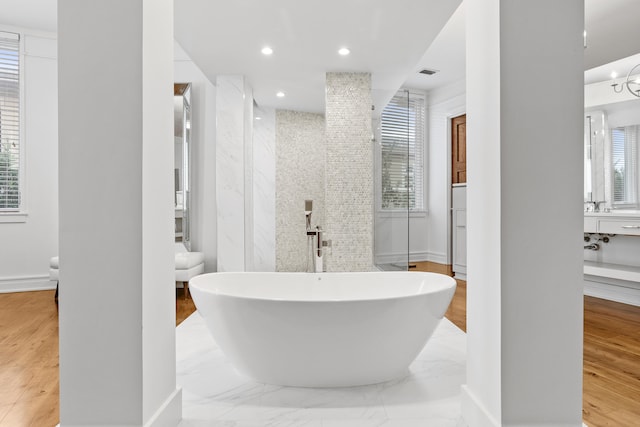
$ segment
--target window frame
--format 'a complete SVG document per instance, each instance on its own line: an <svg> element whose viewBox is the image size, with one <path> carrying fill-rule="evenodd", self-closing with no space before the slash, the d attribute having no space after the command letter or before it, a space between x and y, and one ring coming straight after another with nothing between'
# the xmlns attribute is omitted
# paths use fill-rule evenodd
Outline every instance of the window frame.
<svg viewBox="0 0 640 427"><path fill-rule="evenodd" d="M25 103L25 34L21 31L0 26L0 33L14 34L18 36L18 63L19 71L18 75L19 81L19 123L18 127L19 131L19 136L18 140L19 148L19 160L18 185L19 199L17 208L0 209L0 223L21 223L26 222L28 216L26 191L26 163L25 112L26 108Z"/></svg>
<svg viewBox="0 0 640 427"><path fill-rule="evenodd" d="M375 130L376 141L380 141L376 144L376 162L377 166L376 181L376 192L377 196L376 209L381 218L388 217L394 217L398 215L405 215L408 211L410 217L424 217L428 211L427 206L427 182L428 130L428 112L427 93L420 91L401 88L393 97L404 92L408 93L410 98L420 98L423 103L423 113L422 122L423 126L421 142L422 152L420 157L422 162L421 193L422 206L415 208L408 207L398 208L383 208L383 201L382 176L382 156L383 152L382 137L382 112L380 115L378 125Z"/></svg>
<svg viewBox="0 0 640 427"><path fill-rule="evenodd" d="M609 129L610 147L610 167L611 172L610 176L611 184L611 207L615 209L629 209L638 207L638 174L637 169L639 164L638 159L638 149L640 134L640 125L631 125L629 126L618 126ZM624 200L618 201L615 200L615 184L616 174L614 148L615 150L615 143L614 132L624 131L624 145L623 149L624 159L624 179L625 185L630 187L625 188L625 195ZM628 135L633 132L633 138L628 138Z"/></svg>

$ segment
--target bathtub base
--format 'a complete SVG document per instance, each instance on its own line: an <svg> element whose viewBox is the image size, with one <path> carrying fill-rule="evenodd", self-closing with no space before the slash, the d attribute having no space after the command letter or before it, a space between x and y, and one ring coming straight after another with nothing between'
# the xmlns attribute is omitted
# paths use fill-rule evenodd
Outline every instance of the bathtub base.
<svg viewBox="0 0 640 427"><path fill-rule="evenodd" d="M303 377L297 378L291 378L287 379L266 377L260 378L238 371L239 373L256 382L265 384L290 387L307 388L343 388L364 386L380 384L409 377L410 373L409 369L404 369L402 372L384 377L370 377L366 379L358 378L351 378L348 376L338 378L334 375L330 376L319 376L316 378L311 377L308 372Z"/></svg>

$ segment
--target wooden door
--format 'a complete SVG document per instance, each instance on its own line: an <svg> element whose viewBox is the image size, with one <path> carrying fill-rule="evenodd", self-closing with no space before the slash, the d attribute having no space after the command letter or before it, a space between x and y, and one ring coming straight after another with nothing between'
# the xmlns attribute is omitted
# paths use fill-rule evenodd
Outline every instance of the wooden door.
<svg viewBox="0 0 640 427"><path fill-rule="evenodd" d="M452 148L452 184L466 183L466 114L453 118L451 122Z"/></svg>

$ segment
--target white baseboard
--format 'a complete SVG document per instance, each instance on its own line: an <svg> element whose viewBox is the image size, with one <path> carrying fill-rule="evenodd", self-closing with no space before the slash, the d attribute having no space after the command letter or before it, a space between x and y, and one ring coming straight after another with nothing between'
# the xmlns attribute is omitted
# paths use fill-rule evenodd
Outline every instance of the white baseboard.
<svg viewBox="0 0 640 427"><path fill-rule="evenodd" d="M144 427L176 427L182 419L182 388L177 388L165 401L151 418L144 425Z"/></svg>
<svg viewBox="0 0 640 427"><path fill-rule="evenodd" d="M411 252L409 255L409 262L413 262L428 261L441 264L447 264L447 259L446 255L432 252L420 251L422 252ZM376 264L384 264L401 263L407 261L407 257L406 253L387 253L375 255L374 259Z"/></svg>
<svg viewBox="0 0 640 427"><path fill-rule="evenodd" d="M427 256L426 260L435 263L448 265L450 263L446 254L442 253L426 252Z"/></svg>
<svg viewBox="0 0 640 427"><path fill-rule="evenodd" d="M467 426L472 427L499 427L501 424L496 421L487 411L485 407L478 400L465 383L461 388L461 406L463 419ZM550 426L551 424L535 423L537 424L516 424L520 427L539 427ZM573 424L553 424L555 427L580 427ZM581 422L582 427L589 427L583 422Z"/></svg>
<svg viewBox="0 0 640 427"><path fill-rule="evenodd" d="M48 275L44 276L39 276L0 278L0 293L35 291L56 289L56 281L50 281Z"/></svg>
<svg viewBox="0 0 640 427"><path fill-rule="evenodd" d="M632 305L640 306L640 267L625 265L584 261L584 294L590 296Z"/></svg>
<svg viewBox="0 0 640 427"><path fill-rule="evenodd" d="M452 267L453 272L454 274L454 278L461 280L467 280L467 271L466 265L462 265L454 263Z"/></svg>
<svg viewBox="0 0 640 427"><path fill-rule="evenodd" d="M619 281L613 283L613 279L607 280L604 278L585 275L584 286L584 294L590 296L636 306L640 306L640 291L637 287L627 286Z"/></svg>
<svg viewBox="0 0 640 427"><path fill-rule="evenodd" d="M486 409L471 390L465 384L461 386L461 401L462 417L468 426L479 427L500 427L500 425Z"/></svg>

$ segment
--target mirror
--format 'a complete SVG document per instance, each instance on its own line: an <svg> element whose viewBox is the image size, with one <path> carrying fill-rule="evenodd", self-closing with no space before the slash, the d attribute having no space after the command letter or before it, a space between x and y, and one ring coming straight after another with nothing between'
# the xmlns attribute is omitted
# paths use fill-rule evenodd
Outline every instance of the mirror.
<svg viewBox="0 0 640 427"><path fill-rule="evenodd" d="M606 211L610 209L638 209L638 194L640 174L638 170L639 160L638 138L640 140L640 99L606 104L585 110L584 151L584 168L585 178L584 193L585 211Z"/></svg>
<svg viewBox="0 0 640 427"><path fill-rule="evenodd" d="M191 131L191 83L175 83L174 88L174 176L175 196L174 200L175 208L175 242L182 242L188 251L190 248L190 204L191 200L190 181L190 153Z"/></svg>
<svg viewBox="0 0 640 427"><path fill-rule="evenodd" d="M605 116L603 111L590 111L585 114L584 145L584 171L585 177L584 184L584 200L586 207L591 202L605 201L605 190L604 167L605 163L604 156L605 151L604 147L605 133ZM590 208L595 208L592 204Z"/></svg>

